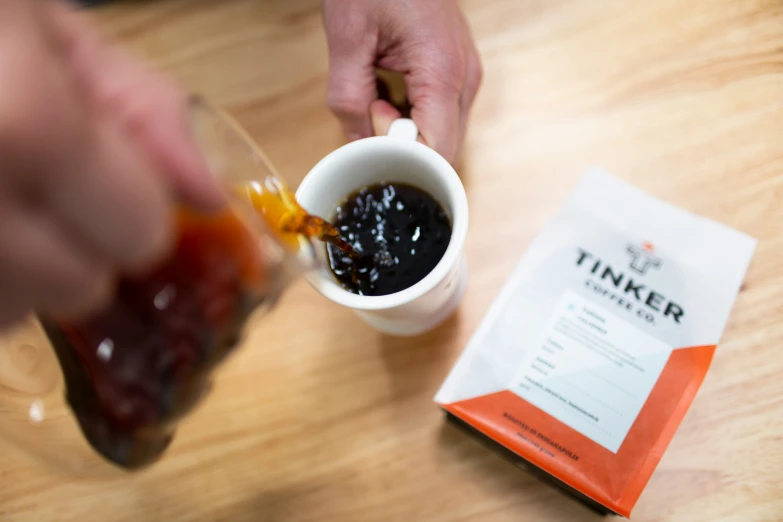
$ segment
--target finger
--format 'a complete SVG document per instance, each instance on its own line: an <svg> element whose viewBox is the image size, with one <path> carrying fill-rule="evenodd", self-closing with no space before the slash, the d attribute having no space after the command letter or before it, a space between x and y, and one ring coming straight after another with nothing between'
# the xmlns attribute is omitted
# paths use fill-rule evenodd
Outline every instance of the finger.
<svg viewBox="0 0 783 522"><path fill-rule="evenodd" d="M329 35L329 74L327 92L327 102L329 107L339 120L348 140L352 141L371 136L372 132L370 113L370 105L377 97L377 89L374 63L377 42L371 31L366 31L364 24L357 24L355 20L333 18L329 12L324 12L324 19Z"/></svg>
<svg viewBox="0 0 783 522"><path fill-rule="evenodd" d="M370 104L376 97L376 88L372 70L371 63L362 65L344 57L334 57L330 70L327 95L327 102L330 109L339 119L347 139L352 141L371 136L372 132L369 110Z"/></svg>
<svg viewBox="0 0 783 522"><path fill-rule="evenodd" d="M458 57L430 63L419 61L419 65L409 73L407 80L409 96L413 108L411 114L419 129L426 144L438 152L451 163L455 159L458 146L460 119L460 99L464 77L464 70Z"/></svg>
<svg viewBox="0 0 783 522"><path fill-rule="evenodd" d="M388 102L384 100L375 100L370 106L370 111L374 134L377 136L386 136L393 122L401 117L401 113L393 106Z"/></svg>
<svg viewBox="0 0 783 522"><path fill-rule="evenodd" d="M143 268L157 261L166 254L171 245L172 227L170 212L170 193L162 178L128 140L121 130L112 125L102 124L90 129L85 149L76 152L56 175L50 171L44 174L49 178L43 180L43 200L74 240L81 243L97 257L130 271Z"/></svg>
<svg viewBox="0 0 783 522"><path fill-rule="evenodd" d="M465 78L462 91L460 98L460 133L458 141L459 145L463 143L468 122L473 104L478 93L483 79L483 71L479 55L474 45L470 42L466 57Z"/></svg>
<svg viewBox="0 0 783 522"><path fill-rule="evenodd" d="M128 101L120 118L130 134L150 156L152 162L161 173L168 176L178 195L191 204L204 209L214 209L222 206L225 201L217 180L213 175L195 141L189 122L189 106L185 94L173 84L162 78L150 77L135 94L129 92Z"/></svg>
<svg viewBox="0 0 783 522"><path fill-rule="evenodd" d="M472 106L483 80L483 70L480 56L471 33L470 27L464 17L460 17L463 31L465 46L465 76L461 99L461 109L469 111Z"/></svg>
<svg viewBox="0 0 783 522"><path fill-rule="evenodd" d="M18 212L4 212L0 226L0 266L4 267L0 279L0 322L10 322L33 309L68 319L81 317L99 310L108 300L111 294L111 277L106 267L83 252L75 250L55 224L42 215Z"/></svg>
<svg viewBox="0 0 783 522"><path fill-rule="evenodd" d="M168 176L179 196L199 207L212 208L224 203L218 183L211 174L191 133L187 95L173 82L147 68L127 54L107 43L98 32L83 16L60 5L54 24L67 60L78 75L101 115L109 119L117 119L161 173Z"/></svg>

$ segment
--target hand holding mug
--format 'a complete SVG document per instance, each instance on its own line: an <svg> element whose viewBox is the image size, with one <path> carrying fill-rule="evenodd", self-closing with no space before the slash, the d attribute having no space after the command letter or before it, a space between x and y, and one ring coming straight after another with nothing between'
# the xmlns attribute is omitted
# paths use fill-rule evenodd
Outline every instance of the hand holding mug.
<svg viewBox="0 0 783 522"><path fill-rule="evenodd" d="M455 0L324 0L323 9L330 54L328 101L330 107L340 120L349 141L373 136L373 123L378 134L382 135L390 122L401 115L387 102L379 100L376 85L376 67L405 74L408 97L413 107L411 116L419 128L422 140L450 162L455 160L462 142L470 109L480 86L482 75L481 63L467 24Z"/></svg>

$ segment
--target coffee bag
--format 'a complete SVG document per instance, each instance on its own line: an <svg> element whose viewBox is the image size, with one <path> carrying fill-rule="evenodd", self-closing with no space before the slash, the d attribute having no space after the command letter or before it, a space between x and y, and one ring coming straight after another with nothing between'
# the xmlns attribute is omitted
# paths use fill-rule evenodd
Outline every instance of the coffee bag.
<svg viewBox="0 0 783 522"><path fill-rule="evenodd" d="M596 510L629 516L704 379L755 248L755 240L746 235L653 198L596 168L583 177L560 211L533 242L434 399L455 422L488 441L531 470L569 492Z"/></svg>

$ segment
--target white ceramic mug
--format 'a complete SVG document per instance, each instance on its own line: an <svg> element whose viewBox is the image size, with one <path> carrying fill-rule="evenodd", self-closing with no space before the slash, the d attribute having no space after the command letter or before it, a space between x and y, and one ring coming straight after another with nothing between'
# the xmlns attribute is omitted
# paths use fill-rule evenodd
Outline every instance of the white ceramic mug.
<svg viewBox="0 0 783 522"><path fill-rule="evenodd" d="M349 194L365 186L385 181L406 183L418 187L433 196L449 215L452 225L452 235L445 254L433 270L421 281L403 291L383 296L361 296L344 290L329 271L325 248L319 248L318 255L321 260L321 268L306 275L308 281L314 289L332 301L352 309L368 324L386 334L402 336L418 335L438 326L456 310L464 292L467 281L467 267L463 252L468 227L468 206L465 190L453 167L437 152L417 141L418 130L411 119L399 119L393 123L387 136L371 137L347 144L328 155L311 170L299 186L296 195L298 201L309 213L331 218L337 205Z"/></svg>

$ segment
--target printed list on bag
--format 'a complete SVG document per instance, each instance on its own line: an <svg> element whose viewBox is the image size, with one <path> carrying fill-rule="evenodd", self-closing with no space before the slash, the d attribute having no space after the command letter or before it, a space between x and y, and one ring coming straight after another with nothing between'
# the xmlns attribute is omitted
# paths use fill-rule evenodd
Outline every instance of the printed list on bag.
<svg viewBox="0 0 783 522"><path fill-rule="evenodd" d="M511 391L612 452L617 452L655 384L672 352L671 347L603 308L571 291L566 291L544 331L541 341L529 350L512 383Z"/></svg>

